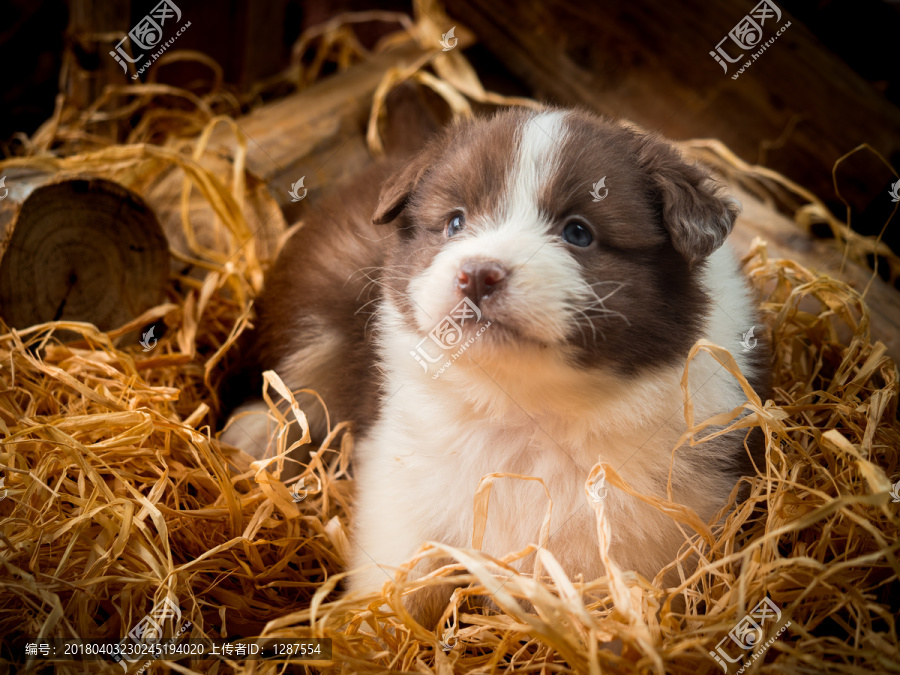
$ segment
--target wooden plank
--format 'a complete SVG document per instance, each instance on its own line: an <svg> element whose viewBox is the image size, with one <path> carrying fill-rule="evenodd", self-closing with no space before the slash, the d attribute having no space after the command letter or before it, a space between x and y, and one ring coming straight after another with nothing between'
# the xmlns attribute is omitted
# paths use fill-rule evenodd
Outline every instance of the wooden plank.
<svg viewBox="0 0 900 675"><path fill-rule="evenodd" d="M99 0L73 0L69 3L70 9L69 24L67 32L75 47L68 50L64 58L68 60L69 77L64 79L68 104L75 109L85 109L99 97L105 87L111 84L123 84L127 77L121 66L109 53L115 45L132 27L130 1L109 3Z"/></svg>

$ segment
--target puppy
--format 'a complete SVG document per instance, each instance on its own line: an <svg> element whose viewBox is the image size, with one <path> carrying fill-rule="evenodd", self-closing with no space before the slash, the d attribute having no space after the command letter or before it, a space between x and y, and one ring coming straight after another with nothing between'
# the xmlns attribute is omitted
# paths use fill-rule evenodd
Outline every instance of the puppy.
<svg viewBox="0 0 900 675"><path fill-rule="evenodd" d="M354 195L341 194L289 240L271 272L258 305L258 326L251 349L255 369L274 368L290 387L316 389L336 420L354 420L359 436L354 458L357 489L351 568L366 568L350 577L350 588L376 590L427 540L471 547L474 494L483 475L499 472L541 477L553 501L549 549L571 577L595 578L605 573L597 551L595 515L584 489L589 471L599 461L608 462L640 493L665 497L671 450L685 429L680 383L688 350L701 337L729 348L760 396L768 396L768 346L740 350L741 335L760 322L733 252L723 245L738 212L702 169L688 164L664 141L583 112L553 109L541 112L511 110L448 128L399 169L354 182ZM675 499L710 520L759 453L762 439L740 432L677 451L671 476ZM669 517L616 489L603 496L612 531L611 555L622 566L651 578L676 555L685 538ZM547 497L539 483L505 479L494 483L483 550L497 558L537 541ZM704 353L691 364L691 397L697 421L741 405L746 398L734 378ZM415 617L429 625L438 619L451 590L413 593L408 604ZM264 427L234 425L225 439L256 453L267 445ZM314 437L328 431L323 408L310 398L307 409ZM260 407L251 400L240 412Z"/></svg>

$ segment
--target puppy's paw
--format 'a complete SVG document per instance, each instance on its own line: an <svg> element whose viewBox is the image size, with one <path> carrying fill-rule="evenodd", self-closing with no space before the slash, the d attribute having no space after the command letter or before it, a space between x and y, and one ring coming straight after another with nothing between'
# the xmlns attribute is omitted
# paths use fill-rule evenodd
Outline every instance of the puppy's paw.
<svg viewBox="0 0 900 675"><path fill-rule="evenodd" d="M253 400L245 403L238 407L231 416L219 438L221 442L237 448L257 459L261 459L265 454L269 442L270 423L267 404L261 400Z"/></svg>

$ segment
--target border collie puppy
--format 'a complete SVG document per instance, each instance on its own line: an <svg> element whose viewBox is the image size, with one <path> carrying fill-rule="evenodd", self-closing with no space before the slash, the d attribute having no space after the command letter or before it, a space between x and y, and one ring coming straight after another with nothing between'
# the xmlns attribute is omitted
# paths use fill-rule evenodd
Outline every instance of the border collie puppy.
<svg viewBox="0 0 900 675"><path fill-rule="evenodd" d="M592 579L605 574L599 555L594 511L584 488L589 471L599 460L609 463L640 493L665 498L671 450L685 429L680 383L689 349L701 337L727 347L764 400L768 393L768 346L740 349L741 336L761 321L734 254L724 243L739 211L703 170L688 163L663 140L581 111L554 109L541 112L513 110L449 127L400 168L380 165L327 202L285 245L260 297L249 370L275 369L291 388L317 390L335 421L353 420L358 434L354 459L357 494L350 568L366 568L350 577L350 588L378 590L426 540L465 548L472 545L474 491L485 474L503 472L542 478L553 502L549 549L570 576ZM676 452L671 478L675 499L709 520L759 455L761 434L735 433ZM685 538L671 519L645 503L610 488L603 497L611 526L613 560L650 578L673 559ZM548 501L540 483L501 479L493 487L483 550L497 558L535 542ZM696 421L742 405L746 398L734 378L703 353L691 365L690 386ZM265 417L238 419L222 438L260 457L267 444ZM417 591L407 601L414 616L427 623L437 620L452 589ZM305 399L314 439L327 432L325 412L314 398ZM259 410L260 402L250 400L237 411ZM528 572L534 556L519 563Z"/></svg>

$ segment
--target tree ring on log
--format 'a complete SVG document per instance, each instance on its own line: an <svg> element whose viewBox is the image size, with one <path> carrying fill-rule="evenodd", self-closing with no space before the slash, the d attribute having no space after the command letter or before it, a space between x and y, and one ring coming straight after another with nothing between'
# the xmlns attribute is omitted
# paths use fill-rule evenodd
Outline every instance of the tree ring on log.
<svg viewBox="0 0 900 675"><path fill-rule="evenodd" d="M120 326L164 300L169 264L167 241L154 214L138 195L108 180L88 178L67 180L38 187L23 201L5 233L0 248L0 311L9 326L20 328L55 320L88 321L105 332Z"/></svg>

